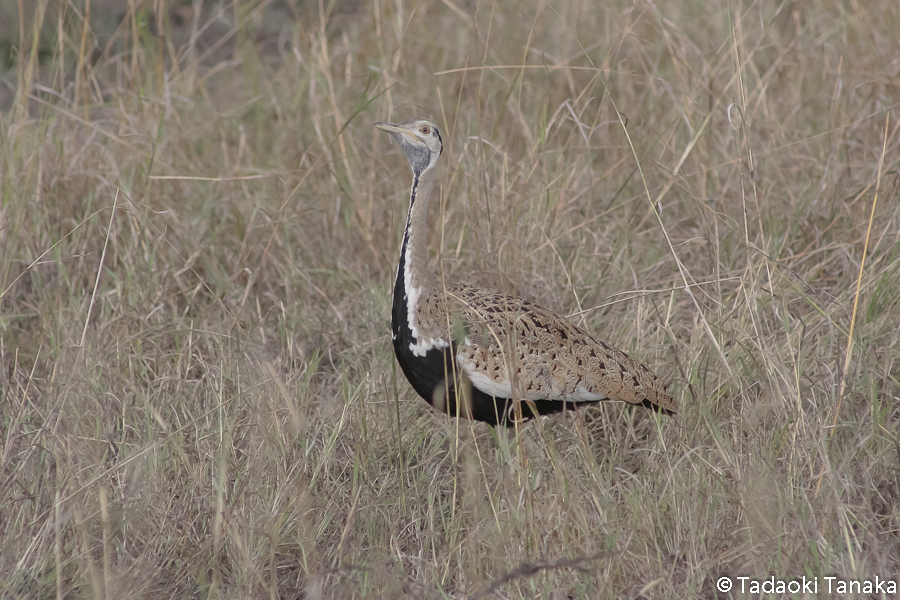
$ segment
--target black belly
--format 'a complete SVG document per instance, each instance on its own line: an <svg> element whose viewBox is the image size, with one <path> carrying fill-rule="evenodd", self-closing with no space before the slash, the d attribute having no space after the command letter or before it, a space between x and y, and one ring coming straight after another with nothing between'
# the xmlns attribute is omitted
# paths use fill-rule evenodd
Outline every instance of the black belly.
<svg viewBox="0 0 900 600"><path fill-rule="evenodd" d="M408 348L413 338L401 335L393 340L395 354L402 371L416 392L432 406L451 416L467 417L493 425L513 426L515 420L513 399L491 396L472 386L456 365L454 348L431 349L423 356L417 356ZM538 400L521 403L521 420L528 420L537 415L542 415L575 409L575 403L551 400ZM582 402L578 405L595 404L594 402Z"/></svg>
<svg viewBox="0 0 900 600"><path fill-rule="evenodd" d="M401 248L400 261L393 291L392 316L393 347L402 371L417 393L432 406L452 416L463 416L494 425L513 425L515 420L514 401L509 398L492 396L474 388L460 371L455 359L455 347L430 349L424 356L416 356L410 349L410 343L417 342L409 325L407 298L404 286L405 257L409 234L409 222ZM575 403L543 399L521 403L520 419L527 420L535 416L575 409ZM592 403L578 403L583 405Z"/></svg>

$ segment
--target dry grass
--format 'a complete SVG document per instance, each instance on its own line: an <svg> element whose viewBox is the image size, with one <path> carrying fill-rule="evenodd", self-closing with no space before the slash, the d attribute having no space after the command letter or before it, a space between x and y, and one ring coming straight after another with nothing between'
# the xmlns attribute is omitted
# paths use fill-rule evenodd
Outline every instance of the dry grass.
<svg viewBox="0 0 900 600"><path fill-rule="evenodd" d="M38 0L20 22L13 3L4 3L3 52L9 68L0 83L0 391L0 596L7 598L674 598L715 597L718 577L900 579L900 201L900 58L897 2L795 3L602 3L341 2L291 8L289 2L190 3L92 0L67 4ZM614 405L530 424L516 436L434 414L418 399L395 367L388 335L390 290L410 176L404 159L372 122L430 115L444 131L443 199L431 244L447 277L522 294L561 312L644 361L667 381L684 409L672 420Z"/></svg>

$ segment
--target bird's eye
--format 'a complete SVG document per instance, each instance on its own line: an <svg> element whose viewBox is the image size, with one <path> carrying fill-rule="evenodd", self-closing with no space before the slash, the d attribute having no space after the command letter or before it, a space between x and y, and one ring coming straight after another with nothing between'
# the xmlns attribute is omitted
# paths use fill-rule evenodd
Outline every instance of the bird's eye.
<svg viewBox="0 0 900 600"><path fill-rule="evenodd" d="M422 125L419 129L419 130L421 134L426 135L430 134L431 130L429 126L427 125Z"/></svg>

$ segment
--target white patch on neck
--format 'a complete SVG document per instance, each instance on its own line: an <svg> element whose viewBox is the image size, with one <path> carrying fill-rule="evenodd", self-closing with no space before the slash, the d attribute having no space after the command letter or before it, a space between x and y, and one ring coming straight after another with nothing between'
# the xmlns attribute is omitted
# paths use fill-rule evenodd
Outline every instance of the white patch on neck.
<svg viewBox="0 0 900 600"><path fill-rule="evenodd" d="M415 342L410 342L409 347L414 356L424 357L428 351L437 348L443 349L450 346L449 341L441 338L435 338L419 339L419 332L416 322L416 307L422 291L422 287L416 287L412 285L411 277L411 244L407 240L406 254L404 262L404 292L406 297L408 325Z"/></svg>

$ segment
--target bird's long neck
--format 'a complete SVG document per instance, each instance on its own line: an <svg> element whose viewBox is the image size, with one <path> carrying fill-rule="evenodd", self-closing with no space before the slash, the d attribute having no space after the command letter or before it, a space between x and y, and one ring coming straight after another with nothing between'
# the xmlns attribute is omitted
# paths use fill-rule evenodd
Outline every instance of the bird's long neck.
<svg viewBox="0 0 900 600"><path fill-rule="evenodd" d="M422 174L414 174L410 197L410 205L402 242L397 275L394 288L392 318L392 328L395 340L404 325L408 326L412 335L417 337L412 317L418 299L424 290L434 285L434 278L427 267L427 248L426 244L428 207L435 182L434 169L426 169Z"/></svg>

